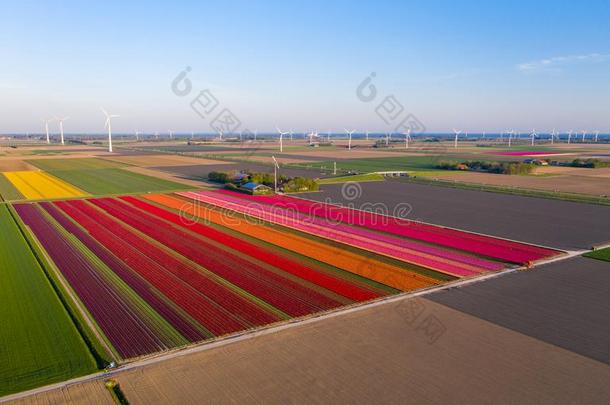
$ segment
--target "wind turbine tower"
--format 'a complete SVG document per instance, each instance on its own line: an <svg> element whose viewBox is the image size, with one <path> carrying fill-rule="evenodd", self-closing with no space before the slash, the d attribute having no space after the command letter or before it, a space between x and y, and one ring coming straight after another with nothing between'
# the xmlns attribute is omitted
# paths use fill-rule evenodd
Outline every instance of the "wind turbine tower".
<svg viewBox="0 0 610 405"><path fill-rule="evenodd" d="M537 134L535 129L533 129L531 135L531 146L534 146L535 142L535 139Z"/></svg>
<svg viewBox="0 0 610 405"><path fill-rule="evenodd" d="M46 138L47 144L50 144L49 127L49 123L53 121L53 119L48 119L44 120L45 124Z"/></svg>
<svg viewBox="0 0 610 405"><path fill-rule="evenodd" d="M352 136L352 134L356 131L354 130L348 131L348 130L344 128L345 131L348 135L348 150L351 150Z"/></svg>
<svg viewBox="0 0 610 405"><path fill-rule="evenodd" d="M274 164L274 191L276 194L278 190L277 183L277 172L279 169L279 165L275 157L273 155L272 157Z"/></svg>
<svg viewBox="0 0 610 405"><path fill-rule="evenodd" d="M458 139L459 135L462 131L461 130L459 131L455 129L453 129L454 135L455 133L454 142L454 149L457 149L458 147Z"/></svg>
<svg viewBox="0 0 610 405"><path fill-rule="evenodd" d="M405 134L404 132L405 138L405 149L408 149L409 147L409 142L411 141L411 137L410 132L411 134L411 129L409 128Z"/></svg>
<svg viewBox="0 0 610 405"><path fill-rule="evenodd" d="M108 151L112 153L113 152L112 141L112 136L111 119L121 117L118 115L112 115L108 113L105 109L101 108L101 110L104 114L106 116L105 127L107 127L108 131Z"/></svg>
<svg viewBox="0 0 610 405"><path fill-rule="evenodd" d="M64 136L63 123L64 121L69 119L69 117L59 118L56 117L55 120L59 121L60 135L61 144L64 145Z"/></svg>
<svg viewBox="0 0 610 405"><path fill-rule="evenodd" d="M280 148L280 152L283 152L283 136L287 134L289 134L289 132L282 132L276 125L276 128L279 134L279 140Z"/></svg>

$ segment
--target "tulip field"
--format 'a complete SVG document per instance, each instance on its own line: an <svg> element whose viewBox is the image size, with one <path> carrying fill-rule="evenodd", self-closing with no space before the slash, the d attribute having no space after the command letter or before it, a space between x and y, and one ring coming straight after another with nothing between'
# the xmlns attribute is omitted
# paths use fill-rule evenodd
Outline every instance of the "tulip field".
<svg viewBox="0 0 610 405"><path fill-rule="evenodd" d="M18 171L16 172L5 172L4 175L18 191L23 196L27 199L49 199L79 197L85 196L86 193L75 187L47 173L39 171Z"/></svg>
<svg viewBox="0 0 610 405"><path fill-rule="evenodd" d="M223 190L76 199L14 204L15 211L46 253L97 334L115 359L131 359L199 342L398 293L431 287L463 278L472 277L551 257L560 253L554 250L496 238L383 216L379 214L284 196L252 196Z"/></svg>

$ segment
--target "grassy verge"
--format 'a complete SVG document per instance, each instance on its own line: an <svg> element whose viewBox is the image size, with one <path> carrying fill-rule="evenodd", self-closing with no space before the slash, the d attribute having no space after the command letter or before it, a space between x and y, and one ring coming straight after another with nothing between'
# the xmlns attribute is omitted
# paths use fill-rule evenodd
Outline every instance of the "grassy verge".
<svg viewBox="0 0 610 405"><path fill-rule="evenodd" d="M587 253L586 253L582 256L586 257L604 261L610 262L610 248L605 248L603 249L597 250Z"/></svg>
<svg viewBox="0 0 610 405"><path fill-rule="evenodd" d="M351 182L359 182L380 181L384 181L385 179L383 175L374 173L368 174L355 175L347 176L343 176L330 178L326 178L318 180L319 184L329 184Z"/></svg>

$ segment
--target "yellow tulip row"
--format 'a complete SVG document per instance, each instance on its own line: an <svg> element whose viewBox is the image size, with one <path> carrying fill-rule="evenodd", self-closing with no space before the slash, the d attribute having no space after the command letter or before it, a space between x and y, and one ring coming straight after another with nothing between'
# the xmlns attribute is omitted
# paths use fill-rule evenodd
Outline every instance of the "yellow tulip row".
<svg viewBox="0 0 610 405"><path fill-rule="evenodd" d="M46 199L65 198L86 196L86 193L71 185L47 173L40 171L17 171L13 172L7 172L3 173L5 176L26 199Z"/></svg>

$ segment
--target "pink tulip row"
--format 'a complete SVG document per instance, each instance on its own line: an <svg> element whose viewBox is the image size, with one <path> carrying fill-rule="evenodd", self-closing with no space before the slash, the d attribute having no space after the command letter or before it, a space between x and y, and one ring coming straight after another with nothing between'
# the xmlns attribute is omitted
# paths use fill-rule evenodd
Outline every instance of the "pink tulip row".
<svg viewBox="0 0 610 405"><path fill-rule="evenodd" d="M360 226L398 236L455 249L512 263L525 263L556 255L558 252L554 250L503 239L486 236L403 219L385 216L377 213L357 210L347 207L283 196L261 196L254 197L240 194L240 197L263 203L285 208L334 221Z"/></svg>
<svg viewBox="0 0 610 405"><path fill-rule="evenodd" d="M181 195L258 218L272 223L288 227L310 234L344 243L363 249L395 258L413 264L460 277L472 276L486 271L502 269L502 265L474 257L464 255L457 252L444 251L435 247L416 244L387 235L370 231L366 229L343 224L331 224L319 218L313 217L264 204L246 203L243 199L222 193L201 191L181 193Z"/></svg>

